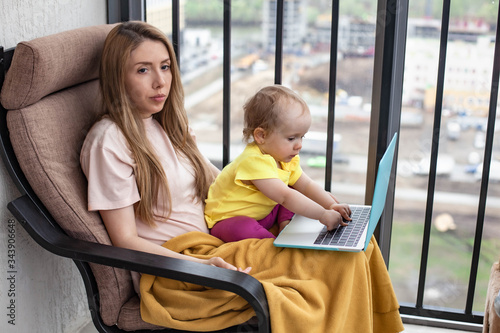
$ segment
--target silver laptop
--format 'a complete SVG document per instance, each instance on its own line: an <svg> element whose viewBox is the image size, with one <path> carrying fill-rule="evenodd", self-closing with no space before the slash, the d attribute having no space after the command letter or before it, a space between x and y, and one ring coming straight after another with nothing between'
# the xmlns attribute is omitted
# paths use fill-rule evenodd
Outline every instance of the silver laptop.
<svg viewBox="0 0 500 333"><path fill-rule="evenodd" d="M327 231L325 226L317 220L310 219L296 214L291 221L282 231L274 241L274 245L278 247L286 247L327 250L358 252L366 250L375 229L381 217L385 204L393 162L397 136L397 132L393 137L386 151L379 164L372 204L371 206L357 205L350 205L352 213L351 217L352 219L347 226L341 226L331 231Z"/></svg>

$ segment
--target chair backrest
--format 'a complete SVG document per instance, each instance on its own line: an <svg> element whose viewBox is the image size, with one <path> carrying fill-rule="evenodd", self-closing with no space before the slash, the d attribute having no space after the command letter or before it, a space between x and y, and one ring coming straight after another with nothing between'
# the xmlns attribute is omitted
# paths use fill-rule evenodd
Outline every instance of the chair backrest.
<svg viewBox="0 0 500 333"><path fill-rule="evenodd" d="M98 76L99 61L104 41L113 25L103 25L68 31L18 44L15 50L10 69L7 73L0 97L1 104L8 110L7 119L11 142L20 166L33 190L55 220L68 235L83 240L105 244L112 244L98 213L87 211L87 185L85 177L80 168L79 157L81 147L87 132L99 115ZM93 264L91 265L99 290L101 316L105 324L112 325L116 324L122 305L135 295L129 271Z"/></svg>

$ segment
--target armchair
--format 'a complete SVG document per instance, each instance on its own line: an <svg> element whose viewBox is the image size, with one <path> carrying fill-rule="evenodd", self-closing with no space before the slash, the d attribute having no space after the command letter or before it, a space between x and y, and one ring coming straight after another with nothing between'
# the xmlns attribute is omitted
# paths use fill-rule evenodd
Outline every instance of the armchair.
<svg viewBox="0 0 500 333"><path fill-rule="evenodd" d="M112 25L103 25L78 29L19 43L15 49L7 50L0 48L0 103L0 138L2 159L22 195L8 204L8 208L33 239L44 248L56 255L71 258L79 269L86 289L90 312L96 328L101 332L121 332L125 331L148 332L181 332L176 330L155 326L142 321L139 308L140 300L134 291L129 271L136 271L230 291L243 297L255 310L255 319L241 325L224 329L218 332L270 332L269 313L266 297L261 283L249 275L196 263L113 247L98 213L86 211L86 180L79 166L79 152L87 131L98 116L98 66L104 40Z"/></svg>

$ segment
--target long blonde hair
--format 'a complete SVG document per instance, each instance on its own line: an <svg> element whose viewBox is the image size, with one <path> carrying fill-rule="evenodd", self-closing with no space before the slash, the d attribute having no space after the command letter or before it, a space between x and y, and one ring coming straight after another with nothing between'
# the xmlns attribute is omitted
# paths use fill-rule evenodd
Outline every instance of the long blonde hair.
<svg viewBox="0 0 500 333"><path fill-rule="evenodd" d="M130 21L118 25L111 30L106 39L100 65L100 90L105 115L117 124L125 137L134 157L136 164L135 174L139 193L141 198L136 207L136 214L146 223L151 226L155 226L155 220L167 220L172 210L170 190L167 177L153 147L147 138L142 119L128 96L125 86L125 79L126 65L131 53L145 40L160 41L165 45L170 56L172 79L170 91L163 109L153 116L160 124L170 139L177 153L186 157L194 168L195 176L196 199L204 202L210 185L215 176L197 147L193 137L189 134L188 120L184 105L184 93L180 77L180 73L172 45L165 35L158 29L144 22L136 21ZM163 212L160 216L154 214L154 208L161 192L166 201L167 212Z"/></svg>

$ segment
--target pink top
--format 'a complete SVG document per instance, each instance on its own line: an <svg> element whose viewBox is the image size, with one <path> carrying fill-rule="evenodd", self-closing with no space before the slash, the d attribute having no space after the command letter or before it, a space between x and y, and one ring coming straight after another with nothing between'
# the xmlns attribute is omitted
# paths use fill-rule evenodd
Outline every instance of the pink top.
<svg viewBox="0 0 500 333"><path fill-rule="evenodd" d="M91 211L123 208L132 205L140 200L134 172L136 164L125 138L116 124L108 118L104 118L93 126L85 139L82 149L80 159L82 168L88 180L88 209ZM176 154L174 149L168 137L157 121L151 117L144 120L144 124L149 140L153 145L166 173L171 192L172 210L169 219L165 222L157 221L154 229L142 222L140 218L136 218L137 231L139 236L160 245L172 238L190 231L200 231L209 233L204 217L204 204L195 198L194 172L188 160ZM154 210L159 213L168 210L158 206ZM159 197L158 205L167 204Z"/></svg>
<svg viewBox="0 0 500 333"><path fill-rule="evenodd" d="M118 127L110 120L105 118L94 125L88 134L82 148L81 157L82 168L88 179L88 210L106 210L126 207L135 203L140 200L134 172L135 161L123 135ZM136 221L139 236L159 244L181 234L191 231L196 231L208 232L204 218L204 209L202 203L196 200L194 188L194 172L187 159L177 155L169 139L157 121L152 118L146 118L144 122L148 137L154 146L166 173L171 191L172 211L169 220L165 222L157 222L157 227L153 229L146 225L138 217ZM155 207L158 214L168 210L161 207ZM158 203L163 204L164 200L159 199Z"/></svg>

